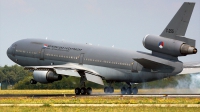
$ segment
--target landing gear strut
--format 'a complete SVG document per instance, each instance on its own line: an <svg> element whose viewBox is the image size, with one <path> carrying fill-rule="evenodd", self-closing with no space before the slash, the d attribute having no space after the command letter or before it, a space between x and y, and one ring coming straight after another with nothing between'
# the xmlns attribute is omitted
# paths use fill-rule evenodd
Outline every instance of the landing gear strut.
<svg viewBox="0 0 200 112"><path fill-rule="evenodd" d="M126 83L128 84L128 87L122 87L121 90L121 94L128 94L129 95L133 93L133 94L137 94L138 93L138 89L139 88L135 87L132 88L130 83Z"/></svg>
<svg viewBox="0 0 200 112"><path fill-rule="evenodd" d="M91 95L92 92L92 88L90 87L86 88L85 85L85 81L87 81L87 79L86 79L84 71L78 71L78 72L80 75L81 76L80 81L80 87L82 88L77 87L76 89L75 87L75 94L77 95L81 95L79 94L83 95L87 95L85 94L90 95Z"/></svg>

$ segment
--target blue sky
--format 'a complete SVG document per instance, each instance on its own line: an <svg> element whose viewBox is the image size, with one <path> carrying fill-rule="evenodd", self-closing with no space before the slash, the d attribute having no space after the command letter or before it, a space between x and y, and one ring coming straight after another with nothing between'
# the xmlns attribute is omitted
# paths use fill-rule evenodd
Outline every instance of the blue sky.
<svg viewBox="0 0 200 112"><path fill-rule="evenodd" d="M13 43L18 40L26 38L46 38L54 40L63 41L73 42L78 43L92 43L93 45L97 45L110 47L113 45L118 48L140 51L151 52L143 47L142 40L145 35L148 34L160 35L163 30L175 14L182 4L183 4L184 0L0 0L0 54L1 52L0 61L0 66L9 65L15 64L7 57L6 52L7 48ZM188 2L196 2L196 4L185 36L196 40L196 48L200 50L200 0L188 0ZM185 62L192 61L200 61L200 53L196 53L198 54L179 58L180 60Z"/></svg>

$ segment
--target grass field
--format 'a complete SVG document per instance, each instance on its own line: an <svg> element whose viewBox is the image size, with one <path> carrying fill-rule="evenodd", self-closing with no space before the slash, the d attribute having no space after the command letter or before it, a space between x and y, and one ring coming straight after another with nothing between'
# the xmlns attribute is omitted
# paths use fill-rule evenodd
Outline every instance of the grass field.
<svg viewBox="0 0 200 112"><path fill-rule="evenodd" d="M160 98L149 97L151 98L143 97L115 97L103 96L100 96L96 97L48 97L44 98L31 97L33 98L27 97L22 97L4 98L0 98L0 104L200 104L200 98L166 98L158 97Z"/></svg>
<svg viewBox="0 0 200 112"><path fill-rule="evenodd" d="M48 105L51 104L200 104L200 98L178 98L156 97L138 97L116 96L85 96L77 97L74 95L64 96L60 97L62 96L56 97L0 97L0 104L44 104L44 106L40 107L20 107L16 106L8 107L0 107L0 112L15 111L25 111L23 112L32 111L57 112L57 111L62 112L62 111L73 112L80 112L78 111L84 112L97 111L110 112L131 111L138 112L147 111L160 112L160 111L164 112L168 111L173 112L185 112L183 111L191 112L195 112L199 111L199 108L187 107L181 107L183 108L177 107L127 107L129 106L123 107L92 107L88 106L84 107L76 106L78 107L55 107ZM74 90L0 90L0 94L69 94L74 94ZM103 93L102 90L94 90L94 92L99 93ZM119 93L119 90L115 91Z"/></svg>
<svg viewBox="0 0 200 112"><path fill-rule="evenodd" d="M135 97L119 96L115 96L109 97L111 96L92 96L76 97L75 95L71 95L66 97L64 95L61 97L62 96L56 97L32 97L0 97L0 104L27 104L25 103L34 104L78 104L200 104L200 98L176 98L158 97L149 97L151 98L143 97ZM0 90L0 94L74 94L74 90ZM99 93L97 92L102 92L102 90L94 90L94 92ZM116 91L119 92L119 90Z"/></svg>
<svg viewBox="0 0 200 112"><path fill-rule="evenodd" d="M39 111L46 112L198 112L199 110L199 108L191 108L181 107L183 108L173 107L170 108L166 107L134 107L39 107L41 108L35 107L1 107L0 110L0 112L6 112L10 111L15 112L41 112Z"/></svg>

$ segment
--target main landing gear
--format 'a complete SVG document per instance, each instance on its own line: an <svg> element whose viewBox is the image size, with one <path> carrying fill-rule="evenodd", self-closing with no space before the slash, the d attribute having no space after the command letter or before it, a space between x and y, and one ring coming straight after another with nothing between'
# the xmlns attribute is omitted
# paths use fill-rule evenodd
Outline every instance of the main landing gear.
<svg viewBox="0 0 200 112"><path fill-rule="evenodd" d="M79 87L75 88L75 94L77 95L81 95L79 94L83 95L87 95L85 94L90 95L92 92L92 88L90 87L86 88L84 87L80 88Z"/></svg>
<svg viewBox="0 0 200 112"><path fill-rule="evenodd" d="M80 75L81 76L80 81L80 87L82 88L77 87L76 89L75 87L75 94L77 95L81 95L79 94L83 95L87 95L85 94L90 95L91 95L92 92L92 88L90 87L86 88L85 85L85 81L87 81L87 79L86 79L84 71L78 71L78 72Z"/></svg>
<svg viewBox="0 0 200 112"><path fill-rule="evenodd" d="M104 93L113 93L114 92L114 88L111 86L112 82L108 82L109 86L104 87Z"/></svg>
<svg viewBox="0 0 200 112"><path fill-rule="evenodd" d="M130 86L126 87L122 87L121 90L121 94L124 94L122 95L126 94L130 95L131 94L137 94L138 93L138 89L139 88L135 87L132 88L130 83L126 83Z"/></svg>

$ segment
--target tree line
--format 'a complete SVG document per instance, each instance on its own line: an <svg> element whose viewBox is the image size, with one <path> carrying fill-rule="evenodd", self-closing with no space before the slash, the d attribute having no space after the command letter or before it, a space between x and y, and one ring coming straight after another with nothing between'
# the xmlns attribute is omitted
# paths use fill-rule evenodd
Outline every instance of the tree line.
<svg viewBox="0 0 200 112"><path fill-rule="evenodd" d="M53 82L54 83L43 84L39 83L35 84L30 84L30 79L33 79L33 73L27 70L24 70L24 68L20 66L16 65L9 66L5 65L4 67L0 67L0 82L1 84L12 85L14 86L14 89L73 89L77 87L79 87L80 78L74 77L67 77L63 76L62 80ZM190 79L190 75L183 75L181 76L177 76L155 81L137 84L137 87L140 88L164 88L168 87L173 88L177 86L180 80L185 80L190 84L189 82L191 81ZM102 86L92 82L86 81L86 83L87 87L98 88L103 88L104 86ZM122 88L120 87L127 85L124 83L114 83L111 85L115 88ZM106 86L107 83L104 81L105 86ZM185 88L187 86L186 84Z"/></svg>

